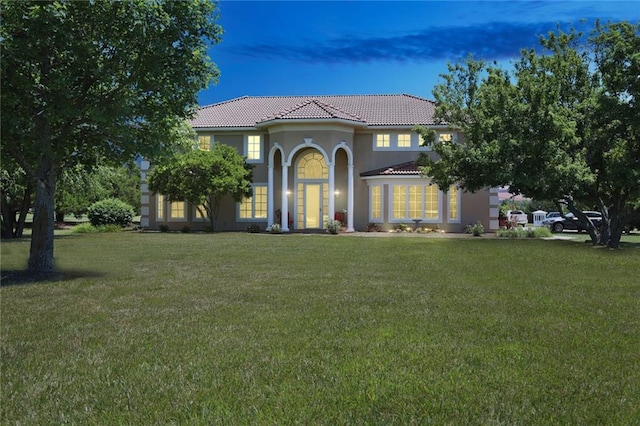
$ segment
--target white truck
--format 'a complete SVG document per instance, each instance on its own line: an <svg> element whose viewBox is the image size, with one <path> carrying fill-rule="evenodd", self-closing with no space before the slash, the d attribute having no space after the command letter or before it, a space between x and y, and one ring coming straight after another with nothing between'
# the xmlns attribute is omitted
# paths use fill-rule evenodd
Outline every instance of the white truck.
<svg viewBox="0 0 640 426"><path fill-rule="evenodd" d="M506 213L506 220L511 223L523 226L526 226L528 223L528 217L526 213L525 213L521 210L508 210Z"/></svg>

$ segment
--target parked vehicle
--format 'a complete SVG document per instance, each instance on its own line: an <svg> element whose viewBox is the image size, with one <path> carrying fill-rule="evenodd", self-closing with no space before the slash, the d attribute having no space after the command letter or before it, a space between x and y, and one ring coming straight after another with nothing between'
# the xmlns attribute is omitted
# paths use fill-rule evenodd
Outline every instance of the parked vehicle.
<svg viewBox="0 0 640 426"><path fill-rule="evenodd" d="M524 226L527 225L528 221L528 217L526 213L525 213L521 210L508 210L506 213L506 218L509 222Z"/></svg>
<svg viewBox="0 0 640 426"><path fill-rule="evenodd" d="M563 218L562 216L548 217L542 223L542 225L548 227L553 232L562 232L565 230L576 230L579 232L586 231L586 227L580 224L577 218L571 213L567 213ZM595 227L599 227L602 222L602 216L600 212L592 211L584 211L585 215L589 218Z"/></svg>
<svg viewBox="0 0 640 426"><path fill-rule="evenodd" d="M640 231L640 216L636 216L636 217L627 223L624 228L624 233L625 231L628 235L629 234L635 229L636 231Z"/></svg>

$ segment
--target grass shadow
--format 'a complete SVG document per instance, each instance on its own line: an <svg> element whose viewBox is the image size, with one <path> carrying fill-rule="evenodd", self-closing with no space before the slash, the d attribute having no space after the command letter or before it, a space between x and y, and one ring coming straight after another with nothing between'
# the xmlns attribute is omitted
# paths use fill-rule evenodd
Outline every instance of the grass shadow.
<svg viewBox="0 0 640 426"><path fill-rule="evenodd" d="M14 286L18 285L35 284L42 284L63 281L68 281L83 278L98 278L106 275L92 271L80 270L64 270L52 272L35 272L24 270L0 270L0 287Z"/></svg>

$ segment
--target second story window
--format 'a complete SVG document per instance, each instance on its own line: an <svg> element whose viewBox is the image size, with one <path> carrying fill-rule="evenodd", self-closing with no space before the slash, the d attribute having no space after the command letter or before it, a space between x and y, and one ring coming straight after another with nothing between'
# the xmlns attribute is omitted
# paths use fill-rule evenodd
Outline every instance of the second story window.
<svg viewBox="0 0 640 426"><path fill-rule="evenodd" d="M405 134L398 134L397 144L398 148L410 148L411 146L411 135L412 134L409 133Z"/></svg>
<svg viewBox="0 0 640 426"><path fill-rule="evenodd" d="M377 134L376 137L376 147L379 148L389 148L390 146L390 135L388 134Z"/></svg>
<svg viewBox="0 0 640 426"><path fill-rule="evenodd" d="M450 133L440 133L439 136L439 141L443 143L451 143L453 140L453 135Z"/></svg>
<svg viewBox="0 0 640 426"><path fill-rule="evenodd" d="M262 162L262 139L260 135L248 135L246 141L246 149L245 149L247 160L250 162Z"/></svg>

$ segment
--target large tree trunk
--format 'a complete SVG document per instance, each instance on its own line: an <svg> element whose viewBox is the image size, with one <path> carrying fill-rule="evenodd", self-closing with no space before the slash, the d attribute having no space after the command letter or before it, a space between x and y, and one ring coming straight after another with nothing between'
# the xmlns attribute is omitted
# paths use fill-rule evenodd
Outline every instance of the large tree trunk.
<svg viewBox="0 0 640 426"><path fill-rule="evenodd" d="M56 178L51 167L46 169L36 181L36 192L34 206L34 213L30 252L28 264L28 270L32 272L47 273L55 272L54 261L54 204Z"/></svg>

